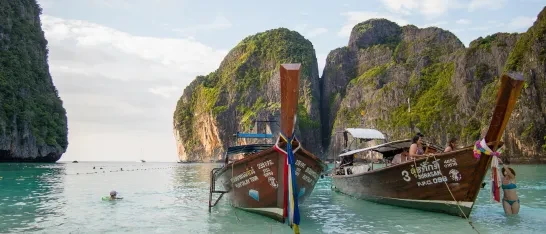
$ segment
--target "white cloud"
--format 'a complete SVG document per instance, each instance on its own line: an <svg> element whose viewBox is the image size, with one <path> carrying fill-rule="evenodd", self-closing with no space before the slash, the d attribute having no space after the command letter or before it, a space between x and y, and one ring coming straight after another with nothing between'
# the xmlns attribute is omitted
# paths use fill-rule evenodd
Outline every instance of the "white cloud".
<svg viewBox="0 0 546 234"><path fill-rule="evenodd" d="M461 24L464 25L471 24L471 20L465 19L460 19L456 21L457 24Z"/></svg>
<svg viewBox="0 0 546 234"><path fill-rule="evenodd" d="M198 24L190 27L182 28L176 28L171 30L173 31L182 33L187 36L192 36L198 32L201 31L209 31L224 30L230 28L231 28L232 24L226 17L220 14L215 17L215 18L212 22L204 24Z"/></svg>
<svg viewBox="0 0 546 234"><path fill-rule="evenodd" d="M414 10L429 18L434 18L440 16L446 12L450 6L456 7L456 5L452 3L450 4L448 0L381 0L382 4L389 10L395 13L406 15L411 15Z"/></svg>
<svg viewBox="0 0 546 234"><path fill-rule="evenodd" d="M294 29L294 30L299 32L301 33L306 30L306 28L309 26L306 24L299 24L295 26Z"/></svg>
<svg viewBox="0 0 546 234"><path fill-rule="evenodd" d="M310 29L308 29L308 24L299 24L295 26L294 25L293 30L294 30L305 36L307 38L312 38L325 33L329 30L328 29L321 27Z"/></svg>
<svg viewBox="0 0 546 234"><path fill-rule="evenodd" d="M56 3L52 1L54 0L41 0L37 1L41 8L45 10L48 9L52 8L55 4Z"/></svg>
<svg viewBox="0 0 546 234"><path fill-rule="evenodd" d="M167 98L171 97L173 93L174 93L177 91L181 91L181 89L179 87L171 85L172 86L159 86L154 88L150 88L148 89L151 93ZM178 93L176 94L180 96L183 93Z"/></svg>
<svg viewBox="0 0 546 234"><path fill-rule="evenodd" d="M464 29L451 29L453 30L448 30L451 32L455 34L458 33L465 31Z"/></svg>
<svg viewBox="0 0 546 234"><path fill-rule="evenodd" d="M448 0L423 0L422 2L421 0L420 10L421 14L422 14L430 18L433 18L438 17L446 13L448 10L449 3Z"/></svg>
<svg viewBox="0 0 546 234"><path fill-rule="evenodd" d="M192 39L178 39L135 36L112 28L80 20L69 20L42 15L42 26L48 41L50 73L67 110L69 133L69 148L61 160L137 160L141 158L151 161L155 160L176 161L176 147L172 131L172 117L178 99L182 93L184 87L198 75L207 74L216 69L227 52L216 50Z"/></svg>
<svg viewBox="0 0 546 234"><path fill-rule="evenodd" d="M495 10L502 8L507 2L507 0L471 0L471 1L468 5L468 12L472 12L479 9L484 9Z"/></svg>
<svg viewBox="0 0 546 234"><path fill-rule="evenodd" d="M374 18L384 18L394 22L400 25L406 25L409 23L406 20L393 15L380 13L378 12L373 12L364 11L360 12L349 12L341 13L342 16L346 16L347 20L338 33L338 36L345 37L349 36L353 27L357 24L364 21Z"/></svg>
<svg viewBox="0 0 546 234"><path fill-rule="evenodd" d="M390 10L396 13L406 14L407 15L411 14L411 11L417 8L418 8L419 4L418 1L414 0L381 0L382 3Z"/></svg>
<svg viewBox="0 0 546 234"><path fill-rule="evenodd" d="M498 22L494 20L488 20L486 25L481 26L477 26L468 28L468 30L473 31L481 31L486 34L494 33L499 32L504 30L504 28L505 24L501 22Z"/></svg>
<svg viewBox="0 0 546 234"><path fill-rule="evenodd" d="M522 29L526 30L533 25L537 18L536 17L532 17L518 16L520 17L513 18L508 25L509 27L510 28L514 30Z"/></svg>
<svg viewBox="0 0 546 234"><path fill-rule="evenodd" d="M325 33L328 31L326 28L319 27L321 28L316 28L311 30L307 32L306 32L305 36L308 38L312 38Z"/></svg>
<svg viewBox="0 0 546 234"><path fill-rule="evenodd" d="M442 25L446 25L447 23L447 21L438 21L440 22L429 23L422 26L422 28L433 27L433 26L436 27L440 27Z"/></svg>
<svg viewBox="0 0 546 234"><path fill-rule="evenodd" d="M227 29L231 27L232 25L231 23L225 16L221 15L217 15L213 22L208 24L200 25L200 27L204 29L215 30Z"/></svg>
<svg viewBox="0 0 546 234"><path fill-rule="evenodd" d="M117 8L121 7L126 8L130 6L130 4L128 0L92 0L94 3L100 5L114 8L115 7Z"/></svg>

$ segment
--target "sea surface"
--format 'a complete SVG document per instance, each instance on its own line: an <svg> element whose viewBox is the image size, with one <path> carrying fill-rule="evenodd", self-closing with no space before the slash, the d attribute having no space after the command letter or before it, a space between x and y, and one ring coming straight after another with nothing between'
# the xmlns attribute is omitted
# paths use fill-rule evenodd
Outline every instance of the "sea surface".
<svg viewBox="0 0 546 234"><path fill-rule="evenodd" d="M294 233L288 226L264 217L233 208L229 204L228 200L224 199L208 213L209 172L220 164L202 164L107 162L86 162L74 163L62 162L53 164L0 164L0 233L211 233ZM352 198L332 191L330 177L321 178L308 200L300 206L301 214L300 233L477 233L464 218L378 204ZM490 202L488 189L481 190L470 219L479 233L546 233L546 165L513 165L517 175L518 194L521 201L520 215L509 217L504 215L502 204ZM114 201L102 201L100 197L107 196L114 188L124 200Z"/></svg>

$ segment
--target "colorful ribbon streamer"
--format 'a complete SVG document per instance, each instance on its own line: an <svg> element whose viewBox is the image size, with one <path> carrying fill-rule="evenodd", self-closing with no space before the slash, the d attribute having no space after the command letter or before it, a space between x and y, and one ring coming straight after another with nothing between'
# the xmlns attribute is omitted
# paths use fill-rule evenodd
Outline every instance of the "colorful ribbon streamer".
<svg viewBox="0 0 546 234"><path fill-rule="evenodd" d="M479 159L482 154L493 156L491 163L491 200L493 201L500 202L500 192L501 180L499 170L499 163L498 158L504 150L503 146L496 151L492 151L487 145L484 138L480 141L476 141L473 152L476 159Z"/></svg>
<svg viewBox="0 0 546 234"><path fill-rule="evenodd" d="M485 139L480 140L482 141L477 141L474 146L473 153L474 151L474 157L477 159L479 159L482 153L486 155L494 156L498 157L504 150L504 146L500 148L496 151L493 151L488 147L486 141L485 143Z"/></svg>
<svg viewBox="0 0 546 234"><path fill-rule="evenodd" d="M285 184L284 189L284 199L283 216L288 218L288 223L293 229L295 234L299 234L299 228L300 218L298 200L297 192L298 190L295 171L295 152L299 151L300 146L293 150L292 149L292 144L294 140L297 140L294 134L292 138L288 138L281 133L274 147L277 151L285 155L285 161L284 174L285 172L284 180ZM282 150L278 145L282 137L287 143L286 151Z"/></svg>

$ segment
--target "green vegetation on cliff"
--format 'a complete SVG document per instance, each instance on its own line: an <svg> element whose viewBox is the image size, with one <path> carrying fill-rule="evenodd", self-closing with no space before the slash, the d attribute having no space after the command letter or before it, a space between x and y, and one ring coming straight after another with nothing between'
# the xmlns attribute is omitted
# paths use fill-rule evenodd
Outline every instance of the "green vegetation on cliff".
<svg viewBox="0 0 546 234"><path fill-rule="evenodd" d="M65 150L68 144L67 137L67 127L66 112L58 95L57 91L52 82L47 63L47 44L40 23L39 16L41 9L34 0L0 1L0 136L4 134L9 138L16 131L21 137L25 130L30 130L31 135L36 137L37 145L59 146Z"/></svg>
<svg viewBox="0 0 546 234"><path fill-rule="evenodd" d="M392 112L390 125L396 128L408 128L411 120L417 127L423 131L428 132L432 131L437 123L441 122L446 116L454 113L457 101L453 96L449 94L451 79L454 73L454 63L436 63L422 70L419 78L413 75L409 82L408 90L411 94L410 102L411 106L411 113L408 113L408 105L402 105ZM444 127L454 126L451 124L447 124ZM456 129L448 129L451 131L456 131ZM416 91L413 87L417 87Z"/></svg>
<svg viewBox="0 0 546 234"><path fill-rule="evenodd" d="M537 20L531 28L525 33L521 37L516 44L515 48L511 52L506 65L505 69L508 71L512 71L521 70L523 60L525 54L531 51L530 48L531 44L537 41L542 41L546 40L545 36L546 34L546 6L537 18ZM546 60L546 48L542 47L536 49L540 49L539 54L539 59L543 64Z"/></svg>
<svg viewBox="0 0 546 234"><path fill-rule="evenodd" d="M544 110L546 109L546 81L544 78L546 75L546 7L544 7L531 27L520 37L510 55L505 67L505 72L522 72L526 82L522 91L522 96L518 102L515 112L521 113L516 116L517 124L511 129L519 138L518 148L522 149L524 155L531 156L535 154L543 155L546 151L546 138L544 138L546 126L546 115Z"/></svg>
<svg viewBox="0 0 546 234"><path fill-rule="evenodd" d="M455 54L464 47L458 38L448 31L436 28L420 29L414 26L408 26L400 27L394 23L383 19L367 21L356 25L353 29L349 43L358 46L355 57L355 66L360 68L358 74L348 82L345 95L336 116L335 125L331 132L348 127L376 127L395 138L408 137L410 125L414 125L424 132L431 132L440 127L442 132L450 134L460 134L462 125L453 123L440 125L439 122L447 122L454 118L458 101L451 91L452 87L452 78L455 73L455 62L445 60L446 55ZM411 113L408 112L408 97L410 99ZM469 134L474 134L475 130L469 129ZM389 53L390 57L385 57L385 52ZM361 48L366 45L366 49Z"/></svg>
<svg viewBox="0 0 546 234"><path fill-rule="evenodd" d="M194 145L188 143L197 142L196 134L200 126L194 126L194 122L202 115L211 115L224 128L232 129L236 131L248 131L258 117L274 113L280 110L280 100L271 100L273 94L279 92L278 83L269 84L272 77L278 76L279 65L283 63L301 63L300 80L300 96L298 112L298 126L302 129L319 128L318 113L312 116L308 108L310 103L317 105L316 109L318 110L318 97L313 97L311 88L303 85L315 82L310 80L317 76L316 67L316 56L312 43L298 33L284 28L280 28L259 33L245 38L228 53L217 70L206 76L200 76L184 91L184 95L178 102L174 115L175 126L180 134L186 151L192 151ZM232 132L223 132L221 138L234 133Z"/></svg>
<svg viewBox="0 0 546 234"><path fill-rule="evenodd" d="M376 79L373 79L384 74L389 67L392 66L392 63L382 65L371 68L358 77L351 80L350 83L352 85L358 85L356 84L374 86L375 82L376 84Z"/></svg>
<svg viewBox="0 0 546 234"><path fill-rule="evenodd" d="M354 56L342 61L328 59L325 71L332 70L342 74L348 70L338 66L345 64L358 68L356 75L346 78L345 89L339 87L343 84L334 76L324 76L323 84L336 85L335 89L328 87L322 87L327 93L321 95L330 97L329 102L338 106L340 110L330 110L328 118L334 117L334 126L328 130L331 134L344 128L351 127L377 128L385 133L392 139L408 138L416 130L423 132L428 139L438 144L445 144L450 137L458 137L462 145L469 145L482 137L490 121L499 85L503 66L505 72L523 72L526 82L503 139L507 144L509 153L524 160L540 158L546 150L546 139L544 135L546 84L543 79L546 73L546 6L532 27L525 34L509 33L498 33L471 41L469 48L465 48L457 37L448 31L433 27L420 29L414 26L403 26L400 33L394 24L378 20L372 20L358 24L353 28L349 42L349 46ZM329 143L329 153L337 152L342 148L340 139L331 136ZM391 41L384 39L401 37L401 41L393 46ZM411 112L408 112L408 99L410 100Z"/></svg>

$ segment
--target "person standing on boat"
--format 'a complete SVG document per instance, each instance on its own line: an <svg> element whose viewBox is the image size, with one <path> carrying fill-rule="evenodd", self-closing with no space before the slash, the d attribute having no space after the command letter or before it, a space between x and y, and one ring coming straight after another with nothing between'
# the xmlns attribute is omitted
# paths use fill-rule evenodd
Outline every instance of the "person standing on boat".
<svg viewBox="0 0 546 234"><path fill-rule="evenodd" d="M451 138L449 142L448 141L448 145L445 149L444 152L449 152L455 150L458 142L457 143L457 138Z"/></svg>
<svg viewBox="0 0 546 234"><path fill-rule="evenodd" d="M516 192L517 185L516 184L516 177L515 179L516 174L514 170L510 167L504 165L501 171L503 176L501 188L502 188L504 192L503 201L503 207L506 215L514 214L518 214L520 207L520 202Z"/></svg>
<svg viewBox="0 0 546 234"><path fill-rule="evenodd" d="M415 159L418 157L422 157L424 154L423 146L422 141L422 136L421 136L418 134L412 138L412 143L409 150L409 159Z"/></svg>

